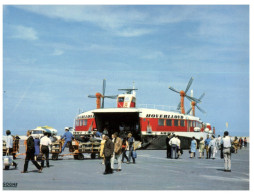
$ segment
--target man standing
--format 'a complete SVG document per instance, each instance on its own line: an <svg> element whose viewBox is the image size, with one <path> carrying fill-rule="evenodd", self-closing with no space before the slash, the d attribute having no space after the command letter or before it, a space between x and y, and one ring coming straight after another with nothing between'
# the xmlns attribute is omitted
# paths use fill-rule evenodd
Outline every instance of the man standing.
<svg viewBox="0 0 254 195"><path fill-rule="evenodd" d="M43 172L42 171L42 167L37 163L38 162L34 160L35 147L34 146L34 140L32 136L31 135L31 131L27 131L27 137L28 137L27 141L27 145L26 156L25 160L24 169L21 173L27 173L28 165L29 161L31 160L33 164L37 167L39 173Z"/></svg>
<svg viewBox="0 0 254 195"><path fill-rule="evenodd" d="M104 136L104 138L106 141L104 145L104 149L103 152L105 159L105 172L103 173L104 175L107 174L112 174L113 172L112 168L111 170L111 165L110 160L113 154L114 150L114 145L112 141L110 140L108 136Z"/></svg>
<svg viewBox="0 0 254 195"><path fill-rule="evenodd" d="M169 142L171 138L171 133L169 133L166 139L166 144L167 150L166 154L167 158L171 158L171 145L170 147Z"/></svg>
<svg viewBox="0 0 254 195"><path fill-rule="evenodd" d="M113 155L111 159L111 167L114 171L114 160L116 159L118 163L118 167L117 171L121 171L121 157L122 149L121 151L122 146L122 142L121 138L118 137L118 133L116 132L111 136L113 137L114 149Z"/></svg>
<svg viewBox="0 0 254 195"><path fill-rule="evenodd" d="M6 132L7 137L6 140L6 150L7 148L6 153L7 157L8 155L12 155L13 153L13 138L11 134L11 132L12 131L8 130ZM12 163L15 168L17 167L17 163L13 161Z"/></svg>
<svg viewBox="0 0 254 195"><path fill-rule="evenodd" d="M49 146L52 144L50 139L49 138L47 133L45 131L44 133L44 137L41 138L40 143L40 149L41 153L45 155L46 159L46 162L48 168L49 166ZM44 160L42 160L41 165L43 168L44 166Z"/></svg>
<svg viewBox="0 0 254 195"><path fill-rule="evenodd" d="M210 159L211 155L211 148L209 148L209 144L211 140L209 136L210 135L207 135L207 139L205 141L206 155L206 159Z"/></svg>
<svg viewBox="0 0 254 195"><path fill-rule="evenodd" d="M224 162L224 171L227 172L231 172L231 154L230 150L231 146L231 140L229 136L227 135L229 135L228 131L225 131L224 134L224 136L221 141L221 144L223 144L223 148Z"/></svg>
<svg viewBox="0 0 254 195"><path fill-rule="evenodd" d="M179 143L178 139L176 138L174 134L173 133L173 137L170 139L169 143L171 146L171 156L172 160L173 158L177 159L178 157L177 150L177 146Z"/></svg>
<svg viewBox="0 0 254 195"><path fill-rule="evenodd" d="M127 147L129 150L129 152L128 157L129 161L127 161L127 164L131 163L130 162L130 159L132 156L133 164L135 164L135 158L133 156L133 151L135 151L134 144L134 140L135 142L134 138L133 138L131 133L128 133L127 140Z"/></svg>
<svg viewBox="0 0 254 195"><path fill-rule="evenodd" d="M65 142L61 150L61 154L63 152L65 148L67 143L69 142L70 144L70 148L72 145L72 139L74 138L72 134L72 133L69 132L69 128L67 127L65 127L65 132L63 136L60 138L63 139L64 137L65 141Z"/></svg>

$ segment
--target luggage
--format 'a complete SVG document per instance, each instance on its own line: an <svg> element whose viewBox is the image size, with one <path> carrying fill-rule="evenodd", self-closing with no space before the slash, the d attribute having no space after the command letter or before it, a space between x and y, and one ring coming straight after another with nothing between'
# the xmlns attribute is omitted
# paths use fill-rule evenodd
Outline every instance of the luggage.
<svg viewBox="0 0 254 195"><path fill-rule="evenodd" d="M8 170L9 168L13 163L13 156L4 156L3 159L4 162L3 163L5 167L5 170Z"/></svg>

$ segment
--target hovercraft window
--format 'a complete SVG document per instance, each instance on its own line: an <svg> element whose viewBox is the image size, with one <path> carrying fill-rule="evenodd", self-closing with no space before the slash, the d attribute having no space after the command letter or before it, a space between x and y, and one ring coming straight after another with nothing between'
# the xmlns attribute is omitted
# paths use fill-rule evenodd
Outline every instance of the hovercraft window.
<svg viewBox="0 0 254 195"><path fill-rule="evenodd" d="M124 97L119 97L118 100L118 102L124 102Z"/></svg>
<svg viewBox="0 0 254 195"><path fill-rule="evenodd" d="M185 125L185 121L184 120L180 120L180 126L184 127Z"/></svg>
<svg viewBox="0 0 254 195"><path fill-rule="evenodd" d="M178 123L179 120L174 120L174 126L179 126Z"/></svg>
<svg viewBox="0 0 254 195"><path fill-rule="evenodd" d="M164 126L164 119L159 119L158 122L159 127L160 126Z"/></svg>
<svg viewBox="0 0 254 195"><path fill-rule="evenodd" d="M166 126L172 126L172 120L171 119L167 119L166 122Z"/></svg>

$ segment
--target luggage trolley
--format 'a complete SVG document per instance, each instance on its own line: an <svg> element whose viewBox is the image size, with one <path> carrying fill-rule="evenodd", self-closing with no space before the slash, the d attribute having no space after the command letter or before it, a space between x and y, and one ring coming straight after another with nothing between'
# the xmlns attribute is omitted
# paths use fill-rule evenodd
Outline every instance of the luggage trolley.
<svg viewBox="0 0 254 195"><path fill-rule="evenodd" d="M71 153L70 154L58 155L61 156L73 155L74 159L79 160L83 160L84 158L83 152L84 153L90 153L91 155L91 159L95 159L96 158L96 154L99 154L100 150L100 145L101 140L90 141L86 142L80 142L76 140L73 140L72 143L72 148L69 148L69 149Z"/></svg>
<svg viewBox="0 0 254 195"><path fill-rule="evenodd" d="M54 142L52 142L51 148L52 160L58 160L58 157L61 151L62 145L63 147L63 143L64 141L62 140L57 140Z"/></svg>

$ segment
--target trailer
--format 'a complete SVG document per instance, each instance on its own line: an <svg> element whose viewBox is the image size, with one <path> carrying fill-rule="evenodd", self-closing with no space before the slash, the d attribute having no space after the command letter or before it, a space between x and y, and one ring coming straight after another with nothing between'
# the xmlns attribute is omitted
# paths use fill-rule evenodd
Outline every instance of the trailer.
<svg viewBox="0 0 254 195"><path fill-rule="evenodd" d="M96 153L99 158L100 149L101 141L102 140L95 140L91 141L83 142L77 140L73 140L72 142L72 146L69 147L69 151L72 152L68 154L58 155L62 157L65 156L71 155L77 160L82 160L84 159L84 155L82 154L86 153L91 154L91 159L96 159Z"/></svg>

